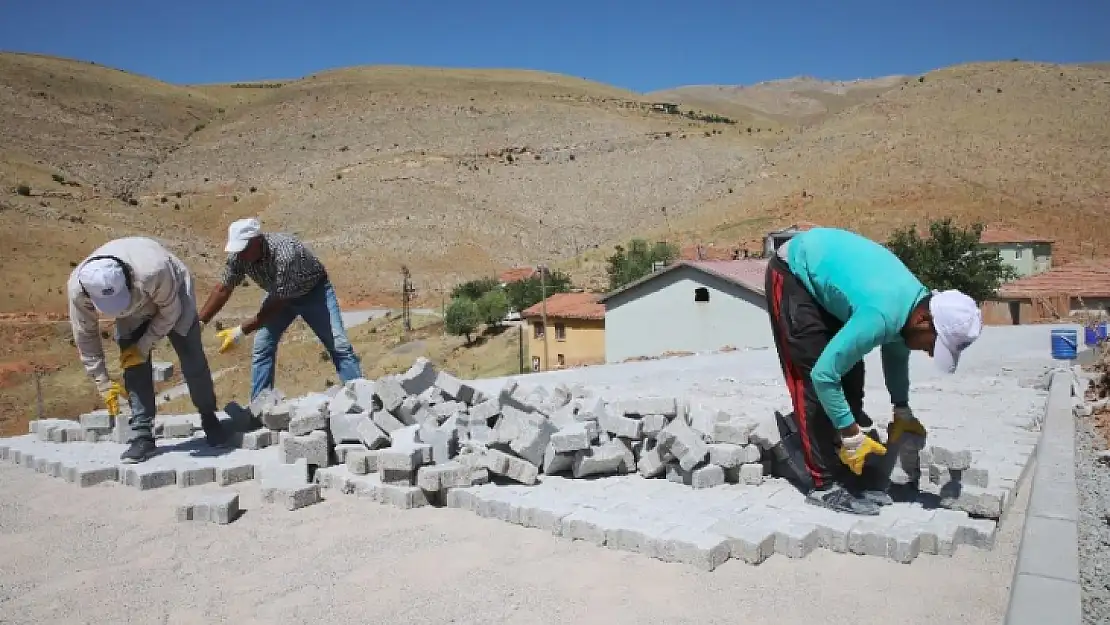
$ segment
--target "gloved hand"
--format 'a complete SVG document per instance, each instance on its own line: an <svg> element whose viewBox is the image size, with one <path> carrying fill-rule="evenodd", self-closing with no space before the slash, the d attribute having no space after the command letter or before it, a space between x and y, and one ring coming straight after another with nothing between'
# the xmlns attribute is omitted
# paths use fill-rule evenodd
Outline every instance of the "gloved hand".
<svg viewBox="0 0 1110 625"><path fill-rule="evenodd" d="M893 419L887 427L887 444L895 444L903 434L913 434L925 438L927 433L923 425L914 416L912 410L908 407L895 407L893 410Z"/></svg>
<svg viewBox="0 0 1110 625"><path fill-rule="evenodd" d="M218 349L219 353L224 353L238 345L244 334L241 326L236 326L232 328L219 331L216 336L221 340L221 344Z"/></svg>
<svg viewBox="0 0 1110 625"><path fill-rule="evenodd" d="M144 364L146 360L140 352L138 345L135 345L121 350L120 355L120 364L122 369L127 369Z"/></svg>
<svg viewBox="0 0 1110 625"><path fill-rule="evenodd" d="M120 412L119 401L124 391L118 382L112 382L106 391L102 391L102 398L108 411L111 416L117 416Z"/></svg>
<svg viewBox="0 0 1110 625"><path fill-rule="evenodd" d="M879 455L886 455L886 447L861 431L856 436L842 437L842 445L838 451L839 459L856 475L862 475L863 469L867 456L873 453Z"/></svg>

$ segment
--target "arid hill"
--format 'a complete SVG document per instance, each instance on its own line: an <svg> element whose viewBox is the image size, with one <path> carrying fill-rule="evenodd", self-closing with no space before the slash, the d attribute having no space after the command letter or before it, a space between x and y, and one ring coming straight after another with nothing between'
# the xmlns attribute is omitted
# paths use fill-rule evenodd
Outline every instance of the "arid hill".
<svg viewBox="0 0 1110 625"><path fill-rule="evenodd" d="M0 312L63 312L63 286L72 264L109 237L144 233L159 237L188 261L206 285L219 270L227 222L257 214L267 228L301 233L322 255L345 301L395 298L402 264L411 267L419 295L434 303L457 281L520 263L565 262L586 285L601 286L601 260L615 243L639 233L753 248L764 231L800 220L852 227L877 237L904 223L945 215L1003 223L1057 237L1059 259L1096 254L1107 223L1110 77L1099 68L1014 62L957 66L915 77L828 84L808 79L790 79L722 93L731 109L714 109L737 123L693 119L684 113L714 112L694 99L677 115L651 109L659 94L642 95L580 79L530 71L372 67L339 69L289 81L181 87L82 62L18 54L0 54L0 265ZM245 290L232 304L255 305L258 290ZM672 91L713 99L696 87Z"/></svg>

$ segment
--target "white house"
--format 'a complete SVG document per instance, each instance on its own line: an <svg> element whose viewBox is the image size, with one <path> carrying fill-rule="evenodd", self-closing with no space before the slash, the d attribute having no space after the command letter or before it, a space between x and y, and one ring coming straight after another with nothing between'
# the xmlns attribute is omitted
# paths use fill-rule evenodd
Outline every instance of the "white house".
<svg viewBox="0 0 1110 625"><path fill-rule="evenodd" d="M612 292L599 299L605 306L605 354L607 363L621 362L631 358L660 356L666 353L716 351L725 348L773 348L773 338L767 313L763 287L767 263L765 259L724 261L683 261L675 263Z"/></svg>

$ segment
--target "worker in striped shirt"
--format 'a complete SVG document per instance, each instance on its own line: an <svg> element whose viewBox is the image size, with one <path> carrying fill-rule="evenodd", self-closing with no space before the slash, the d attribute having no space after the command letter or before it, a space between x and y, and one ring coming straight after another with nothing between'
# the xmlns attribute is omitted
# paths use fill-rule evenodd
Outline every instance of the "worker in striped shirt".
<svg viewBox="0 0 1110 625"><path fill-rule="evenodd" d="M278 343L286 330L298 316L311 328L330 355L340 378L343 382L362 377L360 362L348 338L334 288L322 263L303 242L293 235L284 233L263 233L259 219L249 218L236 221L230 225L226 250L228 256L221 282L208 297L199 315L202 324L207 324L226 304L235 288L247 277L265 291L266 295L258 312L243 324L219 332L221 354L236 347L246 335L255 334L252 356L251 401L264 390L273 388Z"/></svg>

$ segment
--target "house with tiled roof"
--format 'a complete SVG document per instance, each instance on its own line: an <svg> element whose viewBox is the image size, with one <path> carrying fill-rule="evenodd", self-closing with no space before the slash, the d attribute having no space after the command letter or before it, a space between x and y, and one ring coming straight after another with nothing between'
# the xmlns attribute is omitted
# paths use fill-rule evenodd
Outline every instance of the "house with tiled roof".
<svg viewBox="0 0 1110 625"><path fill-rule="evenodd" d="M984 322L994 324L1020 324L1070 318L1074 314L1087 312L1110 313L1110 260L1096 259L1066 264L1038 274L1012 281L1002 285L995 297L983 306Z"/></svg>
<svg viewBox="0 0 1110 625"><path fill-rule="evenodd" d="M503 271L498 275L498 279L502 286L530 278L537 273L535 267L514 267L507 270Z"/></svg>
<svg viewBox="0 0 1110 625"><path fill-rule="evenodd" d="M610 363L668 354L710 352L730 348L764 348L774 346L764 298L764 279L767 263L766 259L679 261L609 293L597 300L604 305L605 325L605 360Z"/></svg>
<svg viewBox="0 0 1110 625"><path fill-rule="evenodd" d="M996 249L1004 262L1015 270L1020 278L1031 276L1046 272L1052 269L1052 246L1054 242L1051 238L1025 233L1000 225L992 225L984 228L980 240L980 246Z"/></svg>
<svg viewBox="0 0 1110 625"><path fill-rule="evenodd" d="M521 315L529 331L528 347L532 371L540 371L603 363L605 359L605 306L599 302L597 293L557 293L523 311Z"/></svg>

